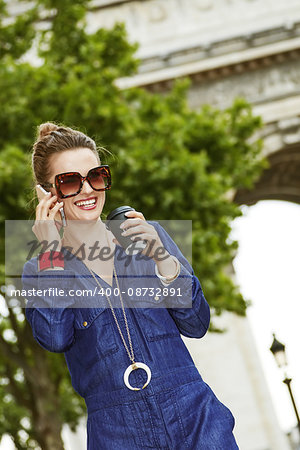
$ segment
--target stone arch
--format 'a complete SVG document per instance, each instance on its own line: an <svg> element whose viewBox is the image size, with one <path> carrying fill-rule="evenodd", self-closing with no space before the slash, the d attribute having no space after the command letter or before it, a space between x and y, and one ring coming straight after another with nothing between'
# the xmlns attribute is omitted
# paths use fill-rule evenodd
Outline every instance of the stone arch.
<svg viewBox="0 0 300 450"><path fill-rule="evenodd" d="M294 117L286 119L266 125L263 131L264 145L263 153L267 156L269 163L269 168L265 169L259 179L251 190L241 189L236 192L234 197L234 201L240 204L252 205L261 200L272 199L288 201L300 204L300 117Z"/></svg>

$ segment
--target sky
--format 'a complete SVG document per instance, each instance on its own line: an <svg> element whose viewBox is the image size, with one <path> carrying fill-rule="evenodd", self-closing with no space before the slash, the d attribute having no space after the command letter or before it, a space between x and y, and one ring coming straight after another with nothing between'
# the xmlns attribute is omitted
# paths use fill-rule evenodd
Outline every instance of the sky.
<svg viewBox="0 0 300 450"><path fill-rule="evenodd" d="M267 200L259 202L252 206L242 206L243 216L236 219L232 224L233 230L230 236L239 242L239 250L233 263L235 269L237 282L244 297L252 301L252 305L248 310L248 316L261 362L281 428L288 431L296 424L296 419L286 384L281 383L285 374L283 370L278 368L274 358L269 349L273 340L272 332L276 334L276 338L285 345L288 364L286 372L288 376L292 378L292 389L300 414L300 360L299 353L300 331L299 323L300 313L299 271L300 245L300 205L282 201Z"/></svg>
<svg viewBox="0 0 300 450"><path fill-rule="evenodd" d="M242 206L243 216L236 219L232 224L231 238L239 241L239 250L233 262L236 274L236 280L244 297L252 301L252 306L248 308L248 316L257 349L279 422L280 426L284 431L288 431L297 423L287 388L283 383L284 372L277 367L274 358L269 349L273 339L272 333L276 333L276 338L286 345L286 352L288 361L287 374L293 379L292 384L293 393L300 413L300 360L299 353L300 331L299 323L300 313L300 295L298 287L299 280L300 236L300 205L287 202L269 200L260 202L250 207ZM3 439L0 446L0 450L13 450L7 439Z"/></svg>

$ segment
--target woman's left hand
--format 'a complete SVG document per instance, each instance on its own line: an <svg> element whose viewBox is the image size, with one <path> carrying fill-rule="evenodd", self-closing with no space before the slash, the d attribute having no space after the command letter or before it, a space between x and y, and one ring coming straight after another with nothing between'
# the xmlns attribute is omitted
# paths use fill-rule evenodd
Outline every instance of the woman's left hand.
<svg viewBox="0 0 300 450"><path fill-rule="evenodd" d="M122 235L125 236L129 236L134 235L132 238L133 242L137 240L141 240L146 241L147 245L140 254L146 255L155 260L163 258L169 255L167 251L165 250L158 234L154 226L148 223L142 213L137 211L128 211L125 215L129 218L120 225L123 230ZM118 242L115 239L114 242Z"/></svg>

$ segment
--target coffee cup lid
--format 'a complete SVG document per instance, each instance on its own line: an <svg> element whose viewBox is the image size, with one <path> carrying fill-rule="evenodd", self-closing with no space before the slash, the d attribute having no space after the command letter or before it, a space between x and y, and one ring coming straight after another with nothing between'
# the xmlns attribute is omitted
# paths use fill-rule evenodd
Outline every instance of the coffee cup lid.
<svg viewBox="0 0 300 450"><path fill-rule="evenodd" d="M119 207L118 207L112 211L111 211L107 217L107 221L109 221L113 219L116 216L121 213L133 210L135 209L129 206L121 206Z"/></svg>

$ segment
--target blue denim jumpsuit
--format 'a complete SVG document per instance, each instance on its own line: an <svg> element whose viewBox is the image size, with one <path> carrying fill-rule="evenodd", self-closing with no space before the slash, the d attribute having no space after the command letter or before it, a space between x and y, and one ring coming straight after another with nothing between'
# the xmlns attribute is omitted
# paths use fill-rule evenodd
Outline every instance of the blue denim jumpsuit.
<svg viewBox="0 0 300 450"><path fill-rule="evenodd" d="M38 271L37 259L33 258L25 263L22 277L23 289L64 288L65 296L55 294L31 297L27 297L26 316L31 325L34 337L43 348L52 352L64 352L73 387L85 400L87 408L87 450L109 449L114 450L153 449L192 450L232 450L238 448L233 435L234 419L229 409L220 402L210 388L202 379L180 335L195 338L204 336L209 326L210 314L200 283L189 263L169 235L158 222L151 222L156 229L165 248L180 261L181 270L178 278L169 285L179 290L183 295L176 298L176 305L168 294L156 296L146 294L138 300L129 295L123 295L135 359L148 365L153 376L145 389L134 391L125 386L123 378L124 371L131 364L105 296L94 298L94 305L77 303L87 300L67 295L69 289L95 289L96 283L84 263L77 257L65 259L65 270ZM114 263L118 277L121 291L125 292L128 286L159 289L163 287L160 280L155 274L155 262L150 258L138 259L134 256L118 258L116 250ZM145 370L139 369L132 371L129 379L132 386L142 387L147 378ZM122 310L116 307L115 313L127 344L128 340ZM111 287L95 274L103 288ZM189 295L192 307L185 307ZM125 255L123 249L117 245L119 253ZM70 252L63 247L64 254L70 256ZM114 277L112 288L116 288L116 281ZM132 302L140 301L137 308Z"/></svg>

